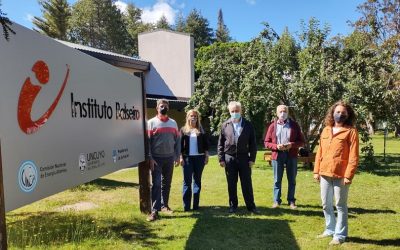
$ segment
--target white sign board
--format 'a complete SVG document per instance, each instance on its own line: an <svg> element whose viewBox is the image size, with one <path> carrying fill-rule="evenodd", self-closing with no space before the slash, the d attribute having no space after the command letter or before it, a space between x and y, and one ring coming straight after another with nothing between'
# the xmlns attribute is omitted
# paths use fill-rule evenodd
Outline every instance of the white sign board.
<svg viewBox="0 0 400 250"><path fill-rule="evenodd" d="M112 66L23 27L13 23L12 28L16 33L7 41L0 34L0 134L4 182L5 210L9 211L24 205L123 168L136 165L144 160L144 133L142 85L139 78L128 74Z"/></svg>

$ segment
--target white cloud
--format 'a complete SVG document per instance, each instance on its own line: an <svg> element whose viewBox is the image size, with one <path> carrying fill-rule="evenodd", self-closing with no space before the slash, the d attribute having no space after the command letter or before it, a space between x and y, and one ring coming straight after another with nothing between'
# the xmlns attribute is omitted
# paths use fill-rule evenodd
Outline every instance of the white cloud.
<svg viewBox="0 0 400 250"><path fill-rule="evenodd" d="M34 16L33 15L28 13L28 15L27 13L24 19L30 22L32 22L34 18Z"/></svg>
<svg viewBox="0 0 400 250"><path fill-rule="evenodd" d="M126 12L128 4L122 1L119 0L114 3L115 5L121 12L126 14Z"/></svg>
<svg viewBox="0 0 400 250"><path fill-rule="evenodd" d="M145 23L155 23L164 15L166 18L169 24L174 24L177 11L166 1L162 0L160 0L152 6L150 7L146 7L142 9L142 21Z"/></svg>
<svg viewBox="0 0 400 250"><path fill-rule="evenodd" d="M256 0L246 0L247 3L251 5L255 5L256 4Z"/></svg>

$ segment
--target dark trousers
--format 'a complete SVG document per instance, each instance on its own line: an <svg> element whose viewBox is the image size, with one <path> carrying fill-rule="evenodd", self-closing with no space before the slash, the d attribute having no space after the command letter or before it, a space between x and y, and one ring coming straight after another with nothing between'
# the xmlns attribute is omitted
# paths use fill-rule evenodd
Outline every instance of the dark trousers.
<svg viewBox="0 0 400 250"><path fill-rule="evenodd" d="M225 161L226 165L225 170L228 186L229 200L229 206L233 208L238 208L237 188L238 176L240 177L241 186L242 188L242 192L246 205L247 209L250 210L255 209L255 206L253 192L251 174L251 169L249 166L249 157L246 155L236 157L231 155L225 155Z"/></svg>
<svg viewBox="0 0 400 250"><path fill-rule="evenodd" d="M152 197L152 212L160 211L162 207L168 207L169 196L170 192L171 184L173 173L174 161L174 157L163 158L153 157L157 164L154 166L154 170L152 172L152 191L151 189Z"/></svg>
<svg viewBox="0 0 400 250"><path fill-rule="evenodd" d="M193 183L193 209L196 210L199 208L199 203L201 187L201 178L205 163L205 155L198 155L196 156L185 156L184 159L183 173L184 177L183 186L183 200L184 210L186 211L190 210L191 205L192 193L192 181Z"/></svg>

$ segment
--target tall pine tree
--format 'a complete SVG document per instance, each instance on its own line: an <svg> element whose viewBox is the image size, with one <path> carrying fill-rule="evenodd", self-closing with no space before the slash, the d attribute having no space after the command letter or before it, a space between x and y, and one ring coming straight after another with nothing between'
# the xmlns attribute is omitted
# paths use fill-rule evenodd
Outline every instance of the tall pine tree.
<svg viewBox="0 0 400 250"><path fill-rule="evenodd" d="M70 7L67 0L39 0L39 4L41 5L43 17L34 17L33 24L37 27L33 29L50 37L55 38L62 40L67 40L68 24L69 19L71 15Z"/></svg>
<svg viewBox="0 0 400 250"><path fill-rule="evenodd" d="M223 14L221 9L219 9L218 14L218 21L216 33L216 41L219 42L227 42L231 41L231 37L229 35L229 31L224 22L223 18Z"/></svg>
<svg viewBox="0 0 400 250"><path fill-rule="evenodd" d="M185 30L185 20L182 14L183 13L179 13L176 19L175 28L176 31L180 32L184 32Z"/></svg>
<svg viewBox="0 0 400 250"><path fill-rule="evenodd" d="M133 43L132 39L127 30L127 25L122 14L113 3L113 0L79 0L73 7L71 19L71 41L101 49L115 52L123 54L131 55Z"/></svg>
<svg viewBox="0 0 400 250"><path fill-rule="evenodd" d="M1 25L3 30L3 34L6 40L9 40L9 37L10 33L15 34L15 33L10 26L12 25L11 21L5 16L7 15L0 10L0 24ZM0 3L0 8L1 6L1 1Z"/></svg>
<svg viewBox="0 0 400 250"><path fill-rule="evenodd" d="M213 30L209 27L209 23L207 19L203 17L199 11L195 9L193 9L189 14L187 18L186 19L185 27L183 31L192 35L194 39L194 42L195 48L199 48L203 46L207 46L211 44L213 41Z"/></svg>
<svg viewBox="0 0 400 250"><path fill-rule="evenodd" d="M131 54L138 55L138 34L147 31L154 29L152 24L144 24L141 19L142 11L141 9L136 7L133 3L129 3L126 12L123 17L126 24L129 35L132 42Z"/></svg>
<svg viewBox="0 0 400 250"><path fill-rule="evenodd" d="M171 30L171 26L169 24L166 17L165 16L164 14L157 22L155 26L156 26L157 29L162 29Z"/></svg>

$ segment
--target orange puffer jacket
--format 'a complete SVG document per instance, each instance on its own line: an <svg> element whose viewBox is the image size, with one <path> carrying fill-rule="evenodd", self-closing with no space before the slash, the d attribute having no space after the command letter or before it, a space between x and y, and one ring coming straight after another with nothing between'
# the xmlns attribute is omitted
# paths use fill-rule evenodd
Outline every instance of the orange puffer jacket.
<svg viewBox="0 0 400 250"><path fill-rule="evenodd" d="M340 131L334 135L332 133L332 127L328 126L323 129L320 138L319 148L316 155L315 162L314 173L319 175L337 178L346 178L351 179L353 178L357 168L359 160L359 142L357 129L352 127L342 127Z"/></svg>

